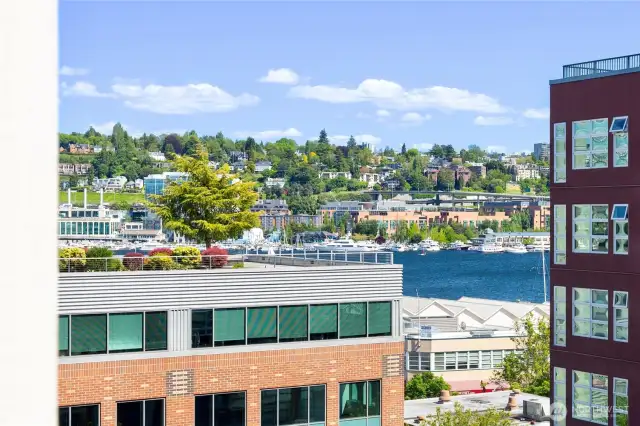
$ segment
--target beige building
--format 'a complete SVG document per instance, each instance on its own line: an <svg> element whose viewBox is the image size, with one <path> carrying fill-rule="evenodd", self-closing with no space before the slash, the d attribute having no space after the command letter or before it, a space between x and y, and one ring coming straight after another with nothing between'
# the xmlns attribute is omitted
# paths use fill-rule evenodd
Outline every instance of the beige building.
<svg viewBox="0 0 640 426"><path fill-rule="evenodd" d="M515 336L514 323L530 314L536 319L549 317L549 304L538 304L523 302L511 302L463 297L457 300L453 300L403 297L403 309L405 341L405 368L407 381L419 372L429 371L441 376L451 385L453 392L473 392L481 390L480 381L489 382L494 372L499 368L505 356L515 351L516 347L511 338ZM489 384L486 389L496 389L497 385Z"/></svg>

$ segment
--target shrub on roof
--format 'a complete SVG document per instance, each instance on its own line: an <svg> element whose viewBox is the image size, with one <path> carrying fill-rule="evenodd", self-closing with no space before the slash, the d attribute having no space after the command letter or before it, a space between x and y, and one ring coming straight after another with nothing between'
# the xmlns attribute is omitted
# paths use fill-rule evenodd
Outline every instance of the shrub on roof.
<svg viewBox="0 0 640 426"><path fill-rule="evenodd" d="M173 252L174 260L179 263L187 267L195 267L201 263L201 255L200 251L196 247L186 246L175 247L175 249Z"/></svg>
<svg viewBox="0 0 640 426"><path fill-rule="evenodd" d="M158 255L147 257L144 262L144 270L167 270L176 269L176 264L171 257L163 254L158 254Z"/></svg>
<svg viewBox="0 0 640 426"><path fill-rule="evenodd" d="M171 248L167 247L159 247L161 248L156 248L150 251L148 255L149 256L164 255L169 256L173 256L174 252Z"/></svg>
<svg viewBox="0 0 640 426"><path fill-rule="evenodd" d="M86 266L86 253L84 249L76 247L70 247L66 248L59 249L58 255L59 259L59 268L60 272L75 272L84 271Z"/></svg>
<svg viewBox="0 0 640 426"><path fill-rule="evenodd" d="M219 247L211 247L207 249L202 251L202 263L204 267L209 268L221 268L225 266L228 262L228 251Z"/></svg>
<svg viewBox="0 0 640 426"><path fill-rule="evenodd" d="M125 268L130 271L138 271L143 269L144 261L144 256L142 253L134 252L129 252L124 255L122 263Z"/></svg>

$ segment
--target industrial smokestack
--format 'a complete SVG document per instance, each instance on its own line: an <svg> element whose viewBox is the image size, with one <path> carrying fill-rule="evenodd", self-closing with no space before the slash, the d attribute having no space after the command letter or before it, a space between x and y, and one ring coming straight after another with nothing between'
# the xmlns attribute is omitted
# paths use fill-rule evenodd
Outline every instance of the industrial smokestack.
<svg viewBox="0 0 640 426"><path fill-rule="evenodd" d="M71 198L71 190L70 186L67 190L68 200L68 204L71 204L72 203Z"/></svg>
<svg viewBox="0 0 640 426"><path fill-rule="evenodd" d="M103 205L103 199L104 189L102 188L100 188L100 207L104 206Z"/></svg>
<svg viewBox="0 0 640 426"><path fill-rule="evenodd" d="M87 206L87 188L84 188L84 207L86 210Z"/></svg>

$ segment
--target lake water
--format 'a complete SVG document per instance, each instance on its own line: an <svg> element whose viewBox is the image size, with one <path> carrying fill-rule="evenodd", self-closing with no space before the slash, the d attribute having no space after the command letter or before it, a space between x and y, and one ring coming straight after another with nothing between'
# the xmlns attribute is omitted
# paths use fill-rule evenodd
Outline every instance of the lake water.
<svg viewBox="0 0 640 426"><path fill-rule="evenodd" d="M404 284L404 295L409 296L416 296L416 289L420 297L428 297L450 299L456 299L463 296L514 301L518 300L536 302L543 302L544 297L541 253L515 254L506 253L486 254L462 251L441 251L437 252L429 252L424 256L420 256L418 252L410 252L394 253L394 263L404 264L403 280ZM547 288L549 281L549 252L544 254L547 276Z"/></svg>

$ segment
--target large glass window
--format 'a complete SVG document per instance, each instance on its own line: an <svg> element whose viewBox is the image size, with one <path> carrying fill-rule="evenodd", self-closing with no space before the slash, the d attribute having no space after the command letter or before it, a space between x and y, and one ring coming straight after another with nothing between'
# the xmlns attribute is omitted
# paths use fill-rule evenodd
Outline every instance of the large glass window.
<svg viewBox="0 0 640 426"><path fill-rule="evenodd" d="M562 286L554 286L554 322L553 326L554 344L557 346L566 346L566 287Z"/></svg>
<svg viewBox="0 0 640 426"><path fill-rule="evenodd" d="M629 146L628 144L629 138L627 130L628 117L615 117L612 122L611 131L613 132L614 148L614 167L628 167L628 156ZM624 122L624 126L618 125ZM615 129L613 125L617 125Z"/></svg>
<svg viewBox="0 0 640 426"><path fill-rule="evenodd" d="M326 393L324 384L315 386L275 389L267 390L263 390L261 394L261 426L290 426L297 425L320 426L325 424L326 410Z"/></svg>
<svg viewBox="0 0 640 426"><path fill-rule="evenodd" d="M192 320L192 348L209 347L213 347L213 310L209 309L207 310L194 310L191 312Z"/></svg>
<svg viewBox="0 0 640 426"><path fill-rule="evenodd" d="M145 351L163 350L167 350L167 312L147 312L145 315Z"/></svg>
<svg viewBox="0 0 640 426"><path fill-rule="evenodd" d="M553 260L555 264L566 264L566 205L554 205L554 253Z"/></svg>
<svg viewBox="0 0 640 426"><path fill-rule="evenodd" d="M608 205L581 205L573 205L573 251L587 253L608 253L608 248L609 222Z"/></svg>
<svg viewBox="0 0 640 426"><path fill-rule="evenodd" d="M391 302L369 302L368 307L368 333L369 337L378 336L390 336L392 333L391 327L392 317L392 313Z"/></svg>
<svg viewBox="0 0 640 426"><path fill-rule="evenodd" d="M71 322L71 355L78 355L99 354L106 353L107 349L107 314L100 314L98 315L77 315L72 317Z"/></svg>
<svg viewBox="0 0 640 426"><path fill-rule="evenodd" d="M608 303L608 291L591 289L573 288L573 335L601 339L608 339L608 320L609 316Z"/></svg>
<svg viewBox="0 0 640 426"><path fill-rule="evenodd" d="M554 367L554 378L553 382L554 390L554 404L555 402L554 411L552 414L554 420L554 424L558 426L564 426L566 423L565 419L567 414L566 403L567 398L566 395L566 368Z"/></svg>
<svg viewBox="0 0 640 426"><path fill-rule="evenodd" d="M628 208L628 204L615 204L612 210L612 214L611 218L613 222L614 244L614 254L619 255L626 255L629 251L629 231Z"/></svg>
<svg viewBox="0 0 640 426"><path fill-rule="evenodd" d="M277 343L277 307L256 307L256 308L247 308L247 344L272 343Z"/></svg>
<svg viewBox="0 0 640 426"><path fill-rule="evenodd" d="M381 396L380 381L372 381L349 383L344 383L340 384L340 404L339 408L340 412L340 424L344 425L355 424L349 420L356 419L367 419L367 425L375 424L379 425L381 409Z"/></svg>
<svg viewBox="0 0 640 426"><path fill-rule="evenodd" d="M562 183L566 182L566 123L554 123L554 183Z"/></svg>
<svg viewBox="0 0 640 426"><path fill-rule="evenodd" d="M59 426L100 426L100 407L97 403L93 405L88 405L64 407L59 407Z"/></svg>
<svg viewBox="0 0 640 426"><path fill-rule="evenodd" d="M602 119L586 120L573 122L573 170L581 169L604 168L608 168L608 141L609 127L607 118L600 118Z"/></svg>
<svg viewBox="0 0 640 426"><path fill-rule="evenodd" d="M165 426L165 414L164 399L153 399L149 400L122 402L117 402L116 422L117 426Z"/></svg>
<svg viewBox="0 0 640 426"><path fill-rule="evenodd" d="M614 378L613 392L614 402L614 426L629 426L628 417L629 406L628 389L628 379Z"/></svg>
<svg viewBox="0 0 640 426"><path fill-rule="evenodd" d="M308 340L308 308L307 304L302 306L281 306L279 309L279 341L283 342L304 341Z"/></svg>
<svg viewBox="0 0 640 426"><path fill-rule="evenodd" d="M214 312L215 317L214 326L215 346L245 345L245 308L231 308L229 309L216 309Z"/></svg>
<svg viewBox="0 0 640 426"><path fill-rule="evenodd" d="M195 396L195 426L245 426L246 422L246 396L245 392L237 392L233 393L229 393L209 395L199 395Z"/></svg>
<svg viewBox="0 0 640 426"><path fill-rule="evenodd" d="M109 339L108 344L109 352L121 352L142 351L143 347L143 313L123 313L121 314L109 314Z"/></svg>
<svg viewBox="0 0 640 426"><path fill-rule="evenodd" d="M355 303L350 303L340 304L340 338L344 338L367 337L367 304L363 302L357 302Z"/></svg>
<svg viewBox="0 0 640 426"><path fill-rule="evenodd" d="M419 371L431 371L431 353L427 352L407 352L406 356L407 360L406 364L408 370Z"/></svg>
<svg viewBox="0 0 640 426"><path fill-rule="evenodd" d="M338 339L338 304L325 304L323 305L310 305L310 339L314 340Z"/></svg>
<svg viewBox="0 0 640 426"><path fill-rule="evenodd" d="M614 340L621 342L629 342L629 317L628 292L614 291L614 298L613 305L615 317L614 328Z"/></svg>
<svg viewBox="0 0 640 426"><path fill-rule="evenodd" d="M69 355L69 316L59 316L59 325L58 329L59 339L59 356L65 356Z"/></svg>
<svg viewBox="0 0 640 426"><path fill-rule="evenodd" d="M585 420L601 424L607 425L609 416L608 403L608 377L603 375L589 373L573 370L573 417L577 419Z"/></svg>

